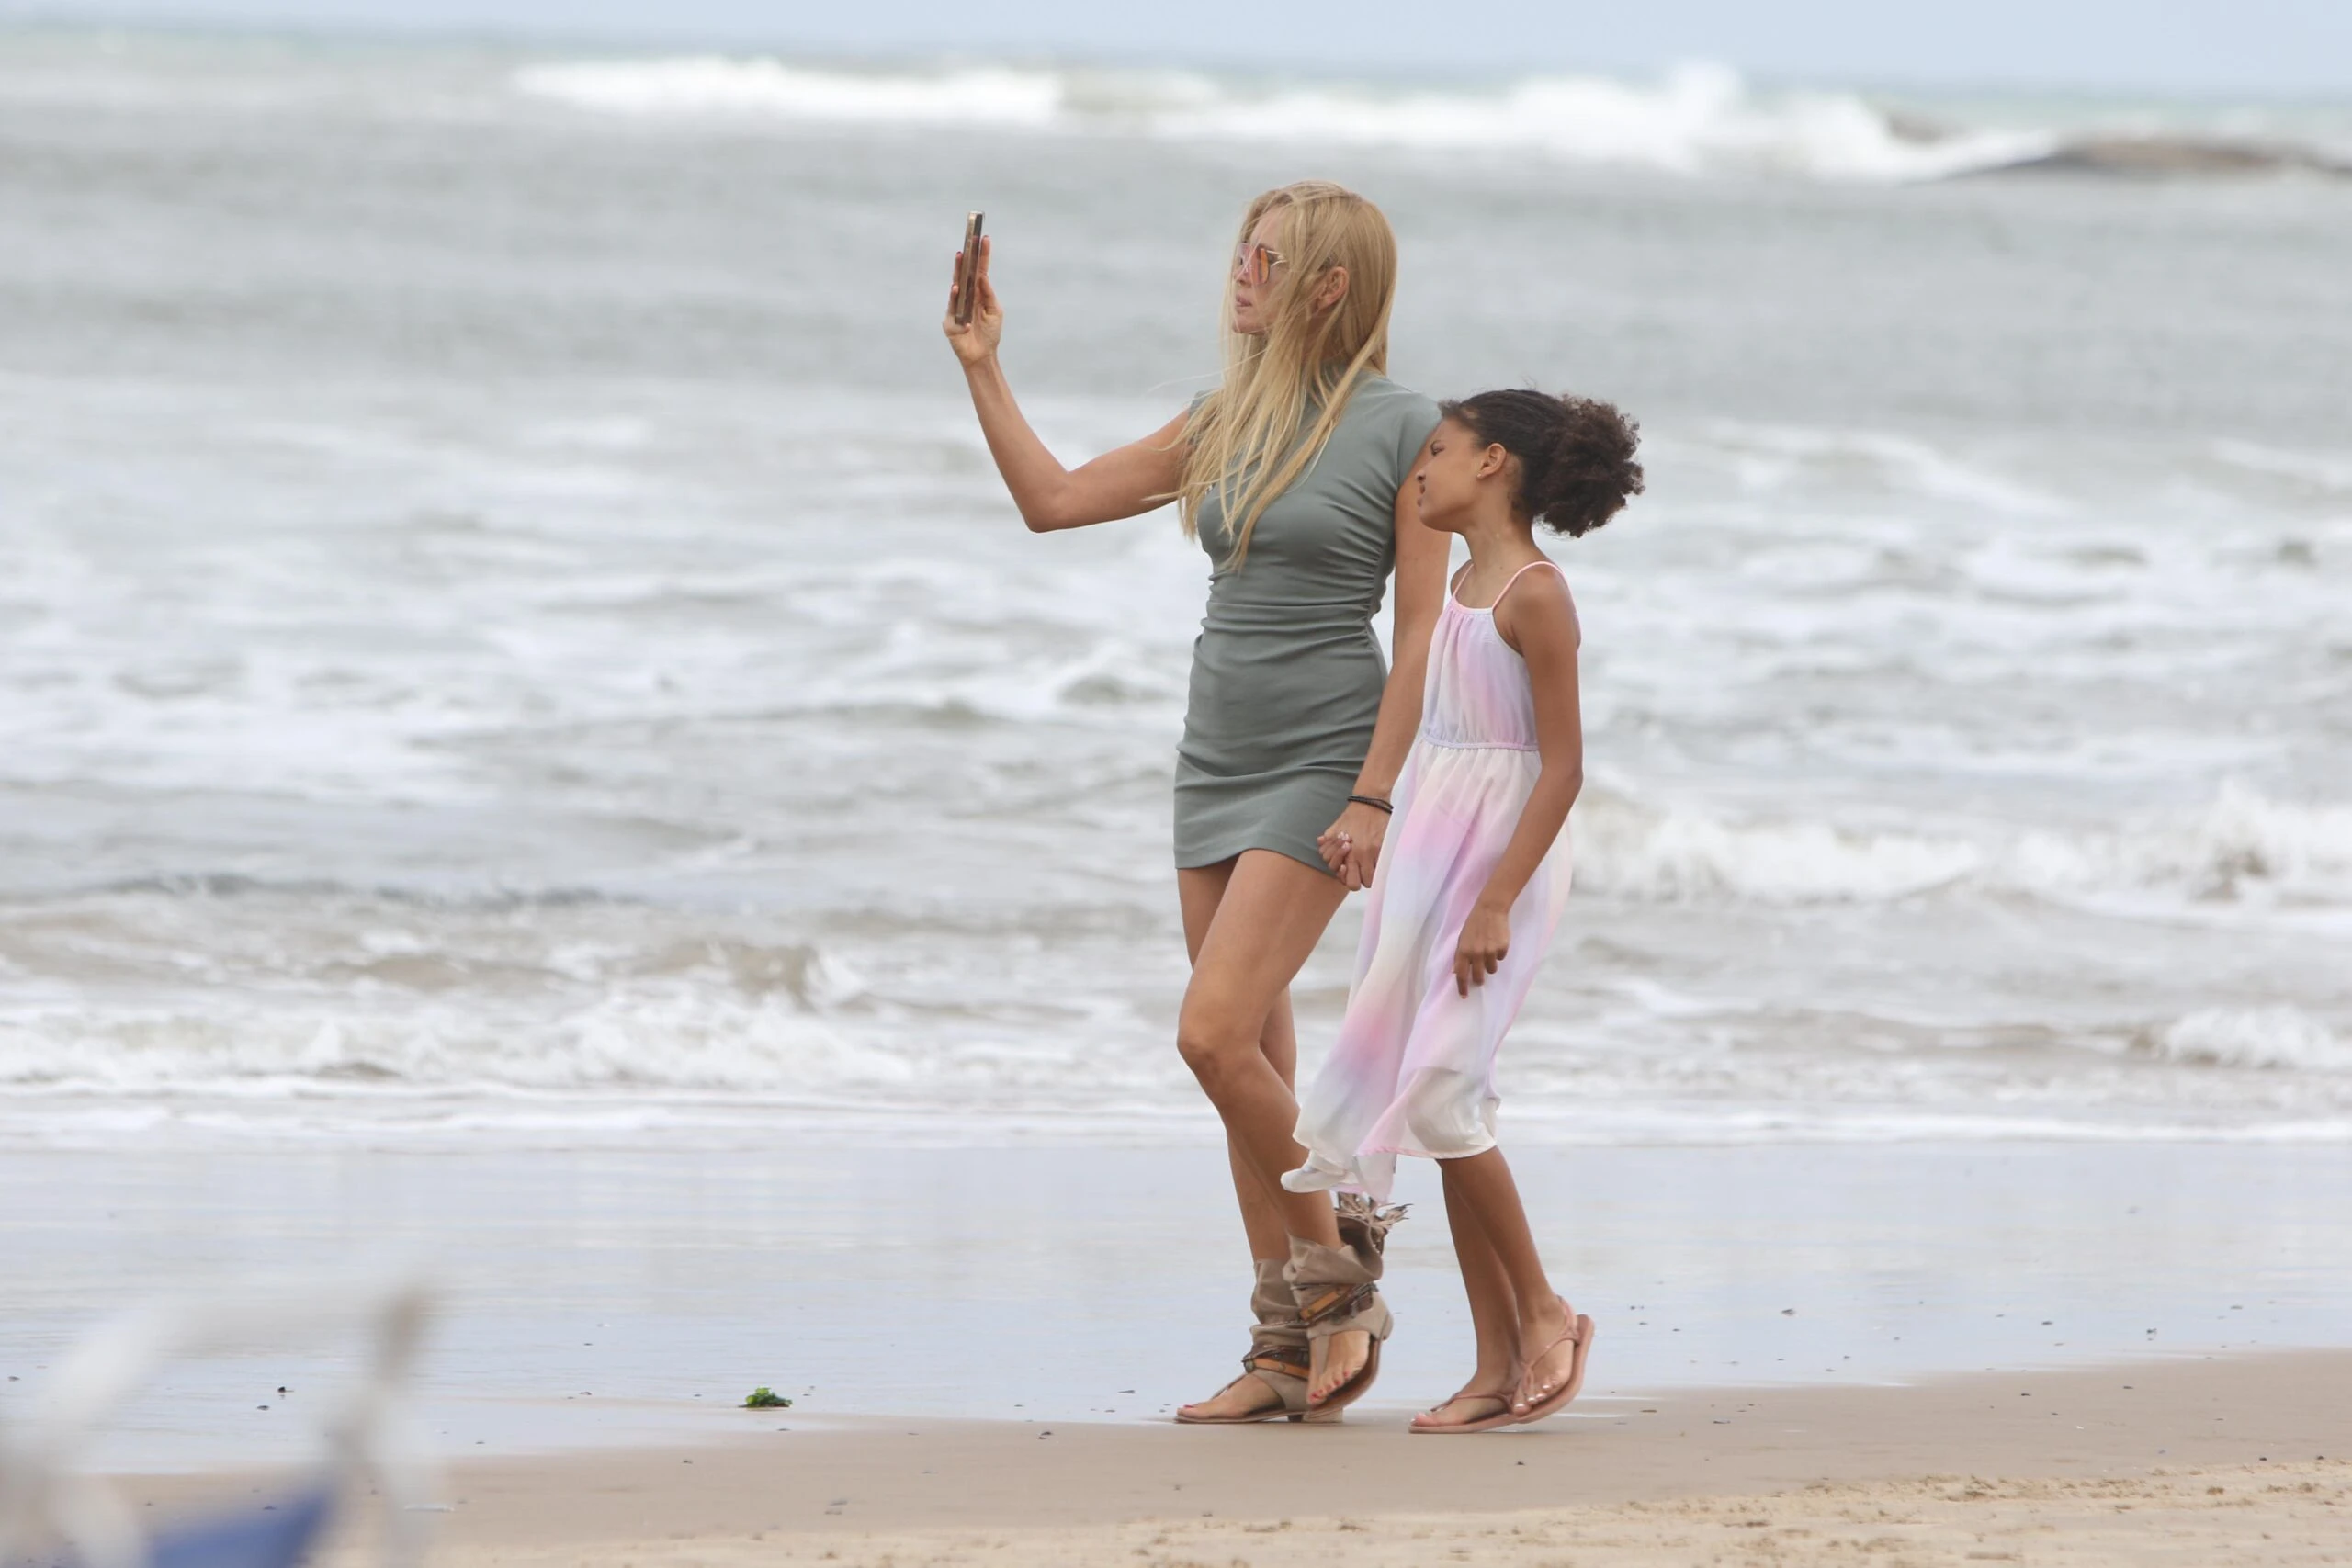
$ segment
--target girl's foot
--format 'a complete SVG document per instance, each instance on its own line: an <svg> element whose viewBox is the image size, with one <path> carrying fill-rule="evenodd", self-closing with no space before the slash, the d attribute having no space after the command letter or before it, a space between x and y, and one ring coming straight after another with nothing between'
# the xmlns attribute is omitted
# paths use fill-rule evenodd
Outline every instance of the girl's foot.
<svg viewBox="0 0 2352 1568"><path fill-rule="evenodd" d="M1580 1389L1594 1329L1590 1318L1574 1314L1565 1300L1555 1300L1553 1311L1522 1333L1531 1352L1513 1405L1516 1419L1524 1423L1541 1419L1568 1404Z"/></svg>
<svg viewBox="0 0 2352 1568"><path fill-rule="evenodd" d="M1435 1434L1483 1431L1515 1422L1514 1400L1517 1379L1510 1379L1497 1390L1483 1393L1465 1386L1439 1405L1413 1416L1408 1428L1416 1433Z"/></svg>

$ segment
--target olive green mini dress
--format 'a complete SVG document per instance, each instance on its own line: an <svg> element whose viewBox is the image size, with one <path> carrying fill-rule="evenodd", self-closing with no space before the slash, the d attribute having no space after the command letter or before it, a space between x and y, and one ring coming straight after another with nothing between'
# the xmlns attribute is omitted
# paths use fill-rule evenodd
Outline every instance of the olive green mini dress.
<svg viewBox="0 0 2352 1568"><path fill-rule="evenodd" d="M1433 400L1377 376L1359 382L1318 461L1260 515L1244 564L1230 567L1231 541L1214 494L1199 510L1199 538L1212 563L1210 592L1192 664L1187 715L1175 773L1174 849L1179 868L1209 866L1252 849L1271 850L1325 871L1316 840L1340 815L1369 749L1387 673L1372 626L1395 562L1395 502L1440 414Z"/></svg>

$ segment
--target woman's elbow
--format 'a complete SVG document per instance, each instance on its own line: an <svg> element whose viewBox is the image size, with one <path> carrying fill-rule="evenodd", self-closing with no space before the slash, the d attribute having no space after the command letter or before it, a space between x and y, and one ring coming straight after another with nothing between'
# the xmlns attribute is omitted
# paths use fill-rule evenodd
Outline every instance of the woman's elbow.
<svg viewBox="0 0 2352 1568"><path fill-rule="evenodd" d="M1059 531L1081 525L1085 520L1077 514L1072 499L1064 487L1055 487L1016 502L1024 524L1030 532L1041 534Z"/></svg>

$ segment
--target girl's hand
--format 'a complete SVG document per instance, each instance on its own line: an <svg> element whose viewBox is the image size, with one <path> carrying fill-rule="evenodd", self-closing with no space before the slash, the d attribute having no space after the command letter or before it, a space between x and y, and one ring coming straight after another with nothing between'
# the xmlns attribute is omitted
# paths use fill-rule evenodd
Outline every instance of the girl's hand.
<svg viewBox="0 0 2352 1568"><path fill-rule="evenodd" d="M980 242L979 257L975 277L976 305L969 324L959 324L956 319L956 280L960 274L963 254L959 252L952 267L948 304L943 319L943 330L960 362L967 367L984 362L996 355L1002 332L1003 312L988 275L992 240L984 236Z"/></svg>
<svg viewBox="0 0 2352 1568"><path fill-rule="evenodd" d="M1389 821L1389 813L1351 801L1334 823L1318 837L1317 847L1329 869L1350 892L1371 886Z"/></svg>
<svg viewBox="0 0 2352 1568"><path fill-rule="evenodd" d="M1458 993L1466 999L1473 986L1482 986L1486 977L1495 973L1510 951L1510 936L1508 908L1495 908L1482 902L1475 907L1464 927L1453 963Z"/></svg>

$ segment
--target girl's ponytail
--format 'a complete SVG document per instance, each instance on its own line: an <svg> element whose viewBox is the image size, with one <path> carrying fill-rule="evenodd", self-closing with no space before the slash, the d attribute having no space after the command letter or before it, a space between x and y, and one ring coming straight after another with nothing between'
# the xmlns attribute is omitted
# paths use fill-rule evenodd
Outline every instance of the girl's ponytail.
<svg viewBox="0 0 2352 1568"><path fill-rule="evenodd" d="M1606 524L1645 484L1643 468L1635 458L1639 427L1611 403L1577 397L1555 397L1532 389L1515 389L1481 393L1443 406L1443 412L1470 429L1483 441L1502 446L1520 464L1516 504L1531 520L1572 536L1580 536Z"/></svg>

